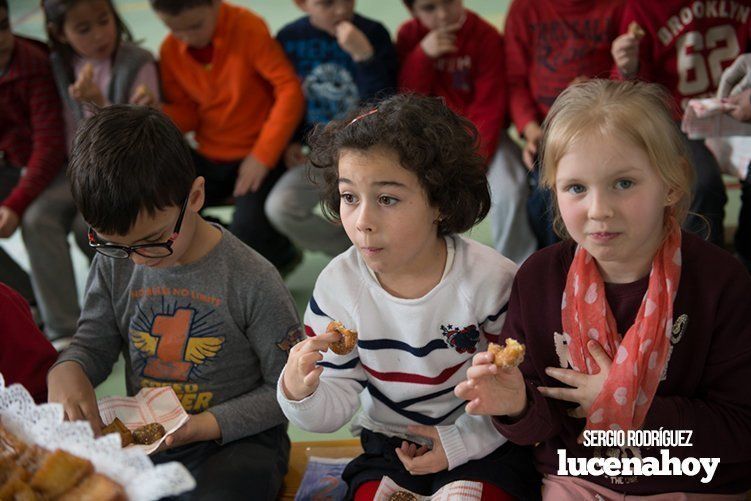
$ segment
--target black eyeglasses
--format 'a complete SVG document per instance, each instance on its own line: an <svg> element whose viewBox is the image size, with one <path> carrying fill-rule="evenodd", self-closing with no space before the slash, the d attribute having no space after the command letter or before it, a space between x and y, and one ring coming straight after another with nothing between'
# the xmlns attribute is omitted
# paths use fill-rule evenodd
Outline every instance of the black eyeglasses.
<svg viewBox="0 0 751 501"><path fill-rule="evenodd" d="M95 249L97 252L109 257L117 259L127 259L133 253L149 258L160 258L170 256L173 252L172 246L179 234L187 205L188 201L188 197L186 197L171 235L167 241L159 243L150 243L131 246L127 246L106 242L99 242L93 228L89 225L88 234L89 246Z"/></svg>

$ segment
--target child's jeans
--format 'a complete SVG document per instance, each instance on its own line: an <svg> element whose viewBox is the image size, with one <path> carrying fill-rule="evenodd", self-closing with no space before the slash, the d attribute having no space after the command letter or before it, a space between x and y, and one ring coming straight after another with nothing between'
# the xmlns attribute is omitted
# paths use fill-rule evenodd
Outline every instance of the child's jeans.
<svg viewBox="0 0 751 501"><path fill-rule="evenodd" d="M276 499L280 491L287 468L289 458L290 444L285 425L279 425L260 433L222 445L214 441L198 442L162 452L153 456L152 461L157 464L173 461L178 461L185 465L196 480L197 485L194 490L174 498L180 501L209 500L226 501L250 499L260 501Z"/></svg>

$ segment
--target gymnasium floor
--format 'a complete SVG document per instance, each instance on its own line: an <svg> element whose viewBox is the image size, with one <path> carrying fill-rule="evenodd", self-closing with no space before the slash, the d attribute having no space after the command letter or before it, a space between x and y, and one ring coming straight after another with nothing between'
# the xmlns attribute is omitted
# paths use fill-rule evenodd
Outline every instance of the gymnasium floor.
<svg viewBox="0 0 751 501"><path fill-rule="evenodd" d="M141 41L142 45L157 54L159 46L167 31L151 10L147 0L115 0L115 4L137 40ZM303 264L288 277L286 282L294 297L301 315L310 296L316 278L328 261L328 256L319 253L306 252ZM265 18L272 33L276 33L281 26L303 15L292 0L234 0L233 3L249 7ZM44 39L43 19L38 0L9 0L12 28L18 34ZM380 20L394 36L400 24L408 18L408 14L400 0L358 0L357 11L364 16ZM465 0L465 6L477 12L501 29L510 0ZM122 359L116 366L108 379L96 389L98 396L125 395ZM293 441L304 440L322 440L332 438L343 438L351 436L346 427L333 434L312 434L290 426L290 436ZM28 262L19 236L17 232L10 240L0 240L0 244L28 270ZM74 247L73 254L80 298L87 271L87 264L82 254ZM731 200L727 207L726 224L733 225L737 219L738 199L737 191L729 193ZM490 240L488 225L484 222L471 231L471 237L487 244ZM216 215L223 218L229 217L229 209L218 209Z"/></svg>

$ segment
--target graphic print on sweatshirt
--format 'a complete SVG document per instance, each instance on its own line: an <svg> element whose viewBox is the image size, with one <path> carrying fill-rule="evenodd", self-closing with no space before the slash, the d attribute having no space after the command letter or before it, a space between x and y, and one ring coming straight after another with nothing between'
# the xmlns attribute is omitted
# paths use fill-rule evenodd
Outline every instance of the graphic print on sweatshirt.
<svg viewBox="0 0 751 501"><path fill-rule="evenodd" d="M353 73L355 69L351 56L345 53L334 39L305 38L284 41L284 50L294 65L297 75L301 77L303 89L307 104L305 124L325 123L342 117L350 110L357 106L360 100L360 94Z"/></svg>
<svg viewBox="0 0 751 501"><path fill-rule="evenodd" d="M576 79L591 74L591 61L596 60L598 51L602 51L602 47L609 47L612 33L616 31L615 20L596 18L580 18L566 21L556 20L533 22L530 26L535 44L534 60L546 77L536 82L536 98L548 108L552 105L558 95Z"/></svg>
<svg viewBox="0 0 751 501"><path fill-rule="evenodd" d="M147 305L142 302L137 305L137 311L130 323L129 332L131 362L134 372L140 376L142 387L172 386L186 411L199 412L210 407L213 393L202 388L212 367L217 361L225 342L225 336L219 336L223 322L218 319L214 306L198 301L193 301L189 298L167 301L163 296L160 300L152 301Z"/></svg>

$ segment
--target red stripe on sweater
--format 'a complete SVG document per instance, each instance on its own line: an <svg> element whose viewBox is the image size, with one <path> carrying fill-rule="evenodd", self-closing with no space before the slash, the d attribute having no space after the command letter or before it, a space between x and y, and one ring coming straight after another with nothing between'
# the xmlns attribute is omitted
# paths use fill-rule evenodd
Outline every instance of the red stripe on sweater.
<svg viewBox="0 0 751 501"><path fill-rule="evenodd" d="M370 368L363 364L364 369L371 375L377 379L383 381L402 382L420 384L438 385L443 383L456 373L461 367L465 365L464 361L456 365L448 368L443 371L436 377L429 377L417 374L397 372L380 372Z"/></svg>

